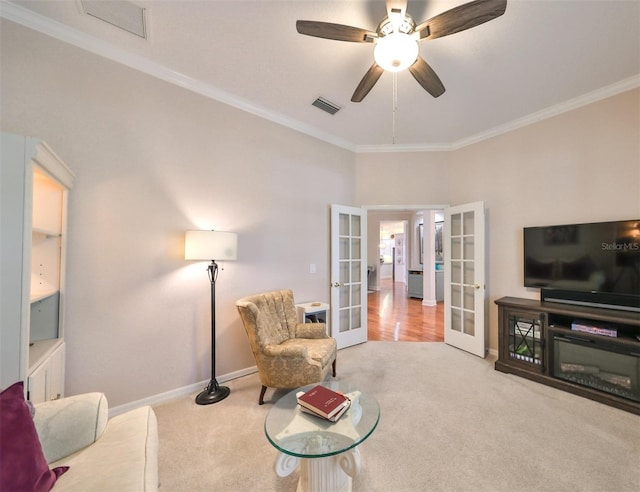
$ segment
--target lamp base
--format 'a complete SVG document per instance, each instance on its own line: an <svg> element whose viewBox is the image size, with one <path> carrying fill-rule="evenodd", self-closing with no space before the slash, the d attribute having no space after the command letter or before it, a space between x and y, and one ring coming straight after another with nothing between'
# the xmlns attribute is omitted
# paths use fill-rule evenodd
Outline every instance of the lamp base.
<svg viewBox="0 0 640 492"><path fill-rule="evenodd" d="M212 379L206 389L196 396L195 400L198 405L206 405L215 403L220 401L226 398L230 393L230 388L223 386L219 386L218 382L214 379Z"/></svg>

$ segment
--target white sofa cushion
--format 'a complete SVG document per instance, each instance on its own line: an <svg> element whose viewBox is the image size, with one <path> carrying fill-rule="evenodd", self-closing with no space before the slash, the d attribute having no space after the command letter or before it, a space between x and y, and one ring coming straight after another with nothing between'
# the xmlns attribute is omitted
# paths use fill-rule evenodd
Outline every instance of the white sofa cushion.
<svg viewBox="0 0 640 492"><path fill-rule="evenodd" d="M90 445L98 439L104 431L108 418L108 403L106 397L100 392L82 394L38 404L35 411L34 420L48 463L52 463L72 454Z"/></svg>
<svg viewBox="0 0 640 492"><path fill-rule="evenodd" d="M109 420L104 431L95 443L84 449L51 464L51 466L70 466L69 472L59 478L55 488L56 492L70 491L97 492L126 492L157 491L158 487L158 438L156 417L151 407L145 406L117 416Z"/></svg>

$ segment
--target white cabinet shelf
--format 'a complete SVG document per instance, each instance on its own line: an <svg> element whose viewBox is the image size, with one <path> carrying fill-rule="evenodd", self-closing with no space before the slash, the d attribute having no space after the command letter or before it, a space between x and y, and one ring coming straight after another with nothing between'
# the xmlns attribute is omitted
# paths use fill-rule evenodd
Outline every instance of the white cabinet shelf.
<svg viewBox="0 0 640 492"><path fill-rule="evenodd" d="M0 175L2 219L0 240L3 270L2 283L0 346L0 389L18 381L23 380L33 402L64 396L64 308L63 304L66 239L66 212L68 191L73 184L74 175L46 143L29 137L2 133Z"/></svg>
<svg viewBox="0 0 640 492"><path fill-rule="evenodd" d="M31 291L30 296L30 303L32 304L45 299L59 293L59 289L51 287L50 289L44 289L36 291Z"/></svg>

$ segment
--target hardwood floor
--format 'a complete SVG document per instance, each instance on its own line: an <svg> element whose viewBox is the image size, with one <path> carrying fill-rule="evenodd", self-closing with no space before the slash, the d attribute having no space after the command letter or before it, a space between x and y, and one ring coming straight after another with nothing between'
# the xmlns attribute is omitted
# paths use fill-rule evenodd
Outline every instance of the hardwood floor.
<svg viewBox="0 0 640 492"><path fill-rule="evenodd" d="M422 306L422 300L407 297L406 284L384 280L380 283L380 290L368 294L368 339L372 341L428 341L439 342L443 341L444 309L444 302L439 302L436 307Z"/></svg>

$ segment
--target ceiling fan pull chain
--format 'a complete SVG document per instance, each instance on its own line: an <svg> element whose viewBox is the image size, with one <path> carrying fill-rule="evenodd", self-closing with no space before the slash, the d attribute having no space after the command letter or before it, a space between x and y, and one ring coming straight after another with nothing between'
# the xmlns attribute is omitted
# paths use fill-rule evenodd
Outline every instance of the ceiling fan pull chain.
<svg viewBox="0 0 640 492"><path fill-rule="evenodd" d="M392 102L393 106L392 111L392 144L396 144L396 121L397 99L397 72L393 72L393 81L392 96L393 100Z"/></svg>

